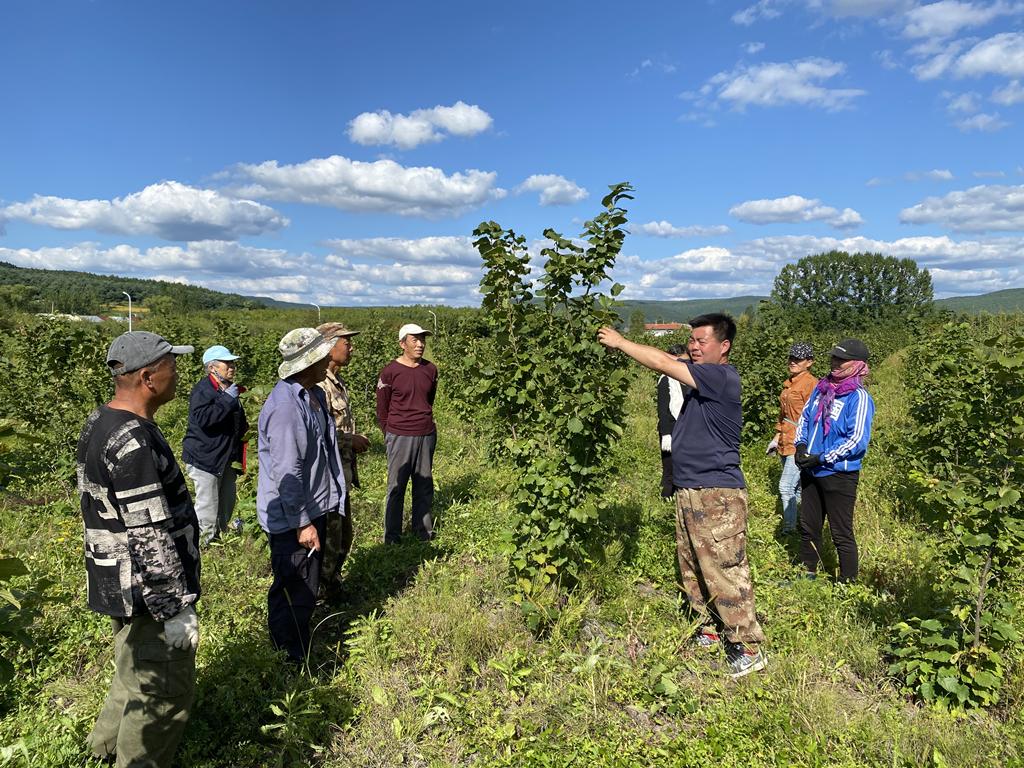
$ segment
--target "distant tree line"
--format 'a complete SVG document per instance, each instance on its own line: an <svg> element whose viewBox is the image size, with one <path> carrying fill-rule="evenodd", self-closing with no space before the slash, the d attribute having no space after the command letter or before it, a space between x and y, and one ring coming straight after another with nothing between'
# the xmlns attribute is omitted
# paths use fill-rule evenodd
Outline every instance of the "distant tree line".
<svg viewBox="0 0 1024 768"><path fill-rule="evenodd" d="M81 272L23 268L0 261L0 311L47 312L52 309L57 312L81 314L105 314L111 306L125 303L123 292L128 292L136 303L157 311L189 312L216 309L251 309L261 307L260 302L235 294L226 294L200 287L153 280L97 275Z"/></svg>

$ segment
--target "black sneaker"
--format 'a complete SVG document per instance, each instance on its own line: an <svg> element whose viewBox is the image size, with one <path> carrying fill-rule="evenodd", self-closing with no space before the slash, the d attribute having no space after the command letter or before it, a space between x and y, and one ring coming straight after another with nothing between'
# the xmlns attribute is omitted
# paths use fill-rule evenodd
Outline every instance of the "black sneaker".
<svg viewBox="0 0 1024 768"><path fill-rule="evenodd" d="M691 643L694 647L704 650L711 650L717 647L720 642L720 637L712 628L704 627L693 636Z"/></svg>
<svg viewBox="0 0 1024 768"><path fill-rule="evenodd" d="M729 643L727 650L727 659L728 673L731 678L736 679L761 670L767 666L767 657L760 649L750 650L740 643Z"/></svg>

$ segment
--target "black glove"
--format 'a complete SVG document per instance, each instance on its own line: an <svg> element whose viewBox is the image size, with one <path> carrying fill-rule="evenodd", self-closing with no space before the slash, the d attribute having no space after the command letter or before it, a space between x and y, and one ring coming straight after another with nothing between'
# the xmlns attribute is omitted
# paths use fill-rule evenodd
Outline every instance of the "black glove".
<svg viewBox="0 0 1024 768"><path fill-rule="evenodd" d="M796 447L795 462L798 467L802 469L810 469L820 464L820 454L808 454L806 444L798 444Z"/></svg>

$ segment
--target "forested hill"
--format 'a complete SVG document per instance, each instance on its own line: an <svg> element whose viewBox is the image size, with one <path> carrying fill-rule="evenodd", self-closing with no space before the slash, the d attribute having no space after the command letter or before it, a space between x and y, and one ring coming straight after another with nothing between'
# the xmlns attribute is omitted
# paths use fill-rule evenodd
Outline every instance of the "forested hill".
<svg viewBox="0 0 1024 768"><path fill-rule="evenodd" d="M128 292L136 303L150 305L155 297L163 297L179 311L250 308L262 306L259 300L235 294L223 293L200 287L162 281L92 274L86 272L24 268L0 261L0 307L22 311L54 311L67 313L98 314L106 312L110 306L123 304L126 300L122 292Z"/></svg>
<svg viewBox="0 0 1024 768"><path fill-rule="evenodd" d="M767 296L741 296L732 298L683 300L675 301L653 301L631 300L622 301L617 310L624 321L628 322L635 313L642 313L646 322L686 322L697 315L714 312L725 312L737 317L747 311L755 310L759 302L768 298Z"/></svg>
<svg viewBox="0 0 1024 768"><path fill-rule="evenodd" d="M937 300L935 303L941 308L958 312L975 313L985 312L994 313L1008 313L1024 311L1024 289L1018 288L997 291L977 296L954 297Z"/></svg>

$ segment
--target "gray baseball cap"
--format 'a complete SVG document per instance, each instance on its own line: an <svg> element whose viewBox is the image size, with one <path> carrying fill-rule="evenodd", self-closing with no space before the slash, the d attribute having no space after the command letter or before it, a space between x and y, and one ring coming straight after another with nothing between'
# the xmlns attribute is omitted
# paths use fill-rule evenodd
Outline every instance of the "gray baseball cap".
<svg viewBox="0 0 1024 768"><path fill-rule="evenodd" d="M134 331L122 334L113 340L108 351L106 361L112 375L120 375L138 370L154 362L168 353L179 355L193 353L194 347L190 345L172 345L162 337L154 333L143 331Z"/></svg>

